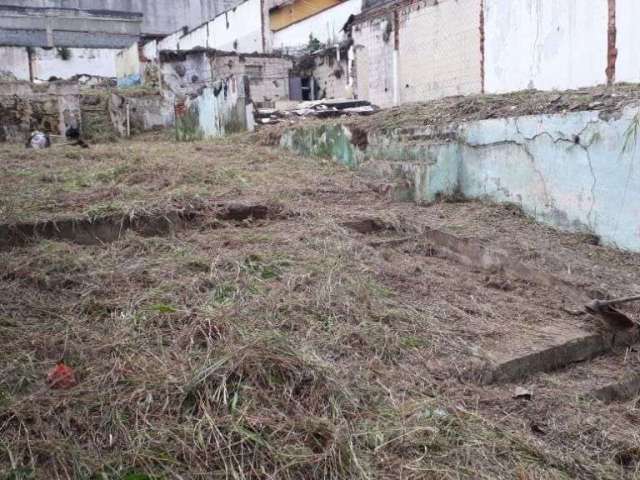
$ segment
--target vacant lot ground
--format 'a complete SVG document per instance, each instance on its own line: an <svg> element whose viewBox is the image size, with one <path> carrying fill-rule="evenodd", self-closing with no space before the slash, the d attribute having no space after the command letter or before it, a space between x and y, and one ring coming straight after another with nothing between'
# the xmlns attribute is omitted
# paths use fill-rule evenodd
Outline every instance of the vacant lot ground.
<svg viewBox="0 0 640 480"><path fill-rule="evenodd" d="M102 479L189 478L281 479L424 478L616 479L640 477L640 408L635 390L593 398L600 388L631 378L640 366L640 351L615 339L580 363L564 362L547 348L580 338L610 335L595 317L579 314L588 299L630 294L640 290L640 256L603 247L592 237L559 233L529 221L515 208L477 203L443 203L427 206L391 202L373 183L328 161L304 158L270 147L257 145L249 135L209 143L177 144L157 138L95 146L86 151L63 146L37 152L0 145L0 473L8 478L98 478ZM69 389L49 389L45 377L60 359L76 370L78 384ZM524 358L534 352L553 363L525 362L525 369L500 379L502 360Z"/></svg>

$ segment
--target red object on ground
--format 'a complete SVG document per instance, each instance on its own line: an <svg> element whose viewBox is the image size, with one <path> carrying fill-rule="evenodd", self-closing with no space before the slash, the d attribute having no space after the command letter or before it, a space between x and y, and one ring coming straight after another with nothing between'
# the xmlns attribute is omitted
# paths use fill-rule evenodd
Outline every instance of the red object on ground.
<svg viewBox="0 0 640 480"><path fill-rule="evenodd" d="M77 382L74 370L61 361L56 364L56 366L50 370L47 376L47 381L51 389L68 389L77 385Z"/></svg>

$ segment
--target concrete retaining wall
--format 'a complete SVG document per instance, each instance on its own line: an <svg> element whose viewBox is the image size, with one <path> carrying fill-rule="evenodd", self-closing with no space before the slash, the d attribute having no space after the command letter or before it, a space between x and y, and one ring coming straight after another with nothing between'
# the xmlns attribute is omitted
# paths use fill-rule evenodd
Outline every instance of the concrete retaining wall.
<svg viewBox="0 0 640 480"><path fill-rule="evenodd" d="M97 141L127 135L127 110L129 114L130 129L133 134L174 126L174 101L160 95L121 94L113 93L103 89L93 89L81 92L78 82L52 82L41 84L32 84L25 81L0 83L0 142L24 143L33 130L38 130L57 135L64 135L68 127L80 128L84 137L90 141Z"/></svg>
<svg viewBox="0 0 640 480"><path fill-rule="evenodd" d="M595 112L579 112L562 115L542 115L477 121L437 130L429 128L405 129L386 134L370 134L364 143L361 134L343 126L311 127L286 131L280 144L304 154L329 156L347 165L367 169L394 182L397 198L410 198L419 202L432 202L442 195L460 194L466 197L514 203L537 220L570 231L587 232L599 236L603 243L640 252L640 116L640 107L628 107L612 116Z"/></svg>

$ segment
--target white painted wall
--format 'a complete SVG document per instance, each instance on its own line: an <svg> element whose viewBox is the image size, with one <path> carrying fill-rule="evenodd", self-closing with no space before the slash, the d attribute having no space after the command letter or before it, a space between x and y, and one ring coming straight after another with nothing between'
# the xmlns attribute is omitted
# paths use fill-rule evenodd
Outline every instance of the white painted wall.
<svg viewBox="0 0 640 480"><path fill-rule="evenodd" d="M0 77L2 73L6 72L14 76L19 80L29 80L29 60L27 51L25 47L0 47Z"/></svg>
<svg viewBox="0 0 640 480"><path fill-rule="evenodd" d="M235 8L220 15L190 32L184 35L179 31L162 40L158 45L158 50L189 50L197 48L208 48L227 51L236 51L242 53L263 53L261 14L261 0L246 0Z"/></svg>
<svg viewBox="0 0 640 480"><path fill-rule="evenodd" d="M348 0L313 16L296 23L276 32L272 32L272 38L271 42L272 48L277 49L289 47L300 47L309 44L310 33L315 38L324 43L335 44L343 38L343 34L342 29L351 14L359 14L361 10L362 0Z"/></svg>
<svg viewBox="0 0 640 480"><path fill-rule="evenodd" d="M396 66L393 59L394 55L394 46L393 37L385 39L385 33L388 29L389 19L385 17L379 17L355 26L352 34L354 39L356 88L357 98L367 100L374 104L384 108L392 106L394 102L394 85L397 84Z"/></svg>
<svg viewBox="0 0 640 480"><path fill-rule="evenodd" d="M183 35L183 31L179 30L164 38L158 42L158 51L171 50L179 50L179 40Z"/></svg>
<svg viewBox="0 0 640 480"><path fill-rule="evenodd" d="M640 18L640 0L617 0L617 9L616 13L617 29L617 40L618 56L616 68L616 81L621 82L640 82L640 30L639 26Z"/></svg>
<svg viewBox="0 0 640 480"><path fill-rule="evenodd" d="M245 2L215 18L212 22L213 26L212 30L213 40L212 48L228 51L236 51L244 53L254 53L252 52L264 53L262 38L262 21L261 0L246 0Z"/></svg>
<svg viewBox="0 0 640 480"><path fill-rule="evenodd" d="M140 65L138 44L136 43L127 48L120 51L116 54L116 74L118 79L133 75L140 75Z"/></svg>
<svg viewBox="0 0 640 480"><path fill-rule="evenodd" d="M186 35L180 38L178 44L180 50L189 50L197 48L209 48L211 39L209 37L209 32L211 21L190 32Z"/></svg>
<svg viewBox="0 0 640 480"><path fill-rule="evenodd" d="M569 89L606 83L608 6L606 0L485 0L485 88L488 93L499 93L534 88L542 90ZM638 0L629 0L631 4Z"/></svg>
<svg viewBox="0 0 640 480"><path fill-rule="evenodd" d="M59 57L58 52L55 48L48 50L37 48L35 51L35 57L33 69L35 80L45 81L53 76L63 79L67 79L75 75L81 74L85 74L112 78L116 78L116 56L119 50L113 49L84 49L74 48L70 49L72 55L68 60L64 60Z"/></svg>
<svg viewBox="0 0 640 480"><path fill-rule="evenodd" d="M153 61L157 59L158 55L158 41L154 40L146 43L143 47L143 54L146 60Z"/></svg>

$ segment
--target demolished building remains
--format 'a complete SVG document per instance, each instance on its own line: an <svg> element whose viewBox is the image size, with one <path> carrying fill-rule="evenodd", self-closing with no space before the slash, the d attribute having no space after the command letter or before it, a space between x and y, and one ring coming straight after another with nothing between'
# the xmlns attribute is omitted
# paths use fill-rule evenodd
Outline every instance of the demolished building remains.
<svg viewBox="0 0 640 480"><path fill-rule="evenodd" d="M288 109L300 101L359 99L384 107L457 95L500 93L528 89L565 89L640 80L640 70L634 67L640 62L635 44L639 38L631 22L640 12L633 0L597 0L588 12L578 0L551 0L526 11L512 2L501 0L361 0L266 1L218 2L205 11L195 6L175 30L165 16L178 5L158 13L146 2L108 2L105 6L113 10L91 10L97 3L87 0L46 7L36 0L20 7L10 6L6 0L0 3L0 36L4 78L40 81L74 78L79 74L117 79L118 88L139 87L162 99L163 125L169 124L183 104L184 90L196 86L215 88L216 81L235 79L247 103L263 109Z"/></svg>

